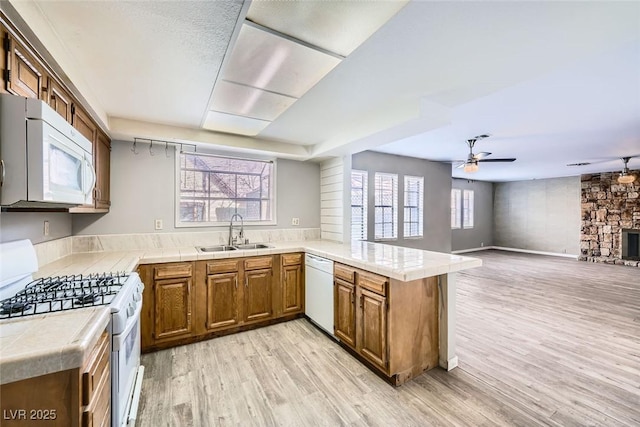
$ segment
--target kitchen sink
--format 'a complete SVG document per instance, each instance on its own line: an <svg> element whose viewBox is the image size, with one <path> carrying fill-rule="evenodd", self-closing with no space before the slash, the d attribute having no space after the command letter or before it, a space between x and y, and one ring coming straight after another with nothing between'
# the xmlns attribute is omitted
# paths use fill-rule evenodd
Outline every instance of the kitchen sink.
<svg viewBox="0 0 640 427"><path fill-rule="evenodd" d="M257 249L262 249L273 248L273 246L261 243L251 243L249 244L241 244L233 246L235 247L235 248L240 250Z"/></svg>
<svg viewBox="0 0 640 427"><path fill-rule="evenodd" d="M230 251L237 250L237 248L233 246L225 245L215 245L217 246L203 247L198 247L198 250L202 252L215 252Z"/></svg>

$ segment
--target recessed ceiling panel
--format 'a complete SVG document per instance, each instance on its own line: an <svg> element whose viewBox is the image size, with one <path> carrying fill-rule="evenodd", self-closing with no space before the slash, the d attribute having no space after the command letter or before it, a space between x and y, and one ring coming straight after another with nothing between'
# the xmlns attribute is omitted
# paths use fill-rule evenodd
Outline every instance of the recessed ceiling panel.
<svg viewBox="0 0 640 427"><path fill-rule="evenodd" d="M203 125L204 129L241 135L254 136L259 133L270 124L270 121L260 120L229 114L213 111L209 111Z"/></svg>
<svg viewBox="0 0 640 427"><path fill-rule="evenodd" d="M333 1L328 3L321 1L253 1L248 11L247 18L252 21L261 25L346 57L367 39L402 8L408 1L402 0L395 1Z"/></svg>
<svg viewBox="0 0 640 427"><path fill-rule="evenodd" d="M220 79L215 86L212 100L211 109L216 111L253 118L272 121L296 101L296 98L281 95L259 89L225 81Z"/></svg>
<svg viewBox="0 0 640 427"><path fill-rule="evenodd" d="M340 63L340 59L313 49L260 29L244 24L242 28L229 60L224 67L222 79L294 97L299 98L319 81L336 66Z"/></svg>

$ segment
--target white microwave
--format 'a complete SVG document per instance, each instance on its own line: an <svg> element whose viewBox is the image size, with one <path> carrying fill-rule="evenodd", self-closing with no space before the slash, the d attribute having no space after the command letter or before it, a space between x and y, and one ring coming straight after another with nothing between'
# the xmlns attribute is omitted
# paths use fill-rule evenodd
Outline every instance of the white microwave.
<svg viewBox="0 0 640 427"><path fill-rule="evenodd" d="M49 207L61 205L93 204L93 190L96 178L93 162L92 143L75 129L67 121L41 100L2 94L0 98L0 205L15 207Z"/></svg>

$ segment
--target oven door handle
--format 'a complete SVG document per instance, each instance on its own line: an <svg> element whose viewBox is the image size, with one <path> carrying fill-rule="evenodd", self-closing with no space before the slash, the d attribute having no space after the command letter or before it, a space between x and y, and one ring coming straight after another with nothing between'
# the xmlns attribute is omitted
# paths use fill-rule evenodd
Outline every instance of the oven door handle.
<svg viewBox="0 0 640 427"><path fill-rule="evenodd" d="M135 312L133 316L127 318L127 323L122 333L112 336L112 352L120 351L124 346L124 344L132 329L138 324L142 307L142 301L138 301L137 303Z"/></svg>

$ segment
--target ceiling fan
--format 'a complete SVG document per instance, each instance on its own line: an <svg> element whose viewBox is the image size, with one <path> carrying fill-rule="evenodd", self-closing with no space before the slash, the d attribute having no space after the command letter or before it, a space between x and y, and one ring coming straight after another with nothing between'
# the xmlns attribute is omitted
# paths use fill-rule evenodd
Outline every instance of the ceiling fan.
<svg viewBox="0 0 640 427"><path fill-rule="evenodd" d="M628 163L630 159L636 157L640 157L640 156L629 156L620 158L623 162L624 166L621 172L617 178L617 182L623 184L630 184L634 182L637 178L635 174L631 173L628 167ZM604 160L592 162L583 162L567 164L567 166L573 167L576 166L585 166L594 164L605 163L612 161L608 159Z"/></svg>
<svg viewBox="0 0 640 427"><path fill-rule="evenodd" d="M456 168L463 168L465 173L473 173L478 171L479 167L478 163L483 162L512 162L516 160L516 158L507 158L485 159L492 153L488 152L480 152L476 154L472 153L476 142L482 139L488 138L491 135L483 134L474 137L466 141L469 148L469 154L467 160L457 160L453 162L461 162Z"/></svg>

